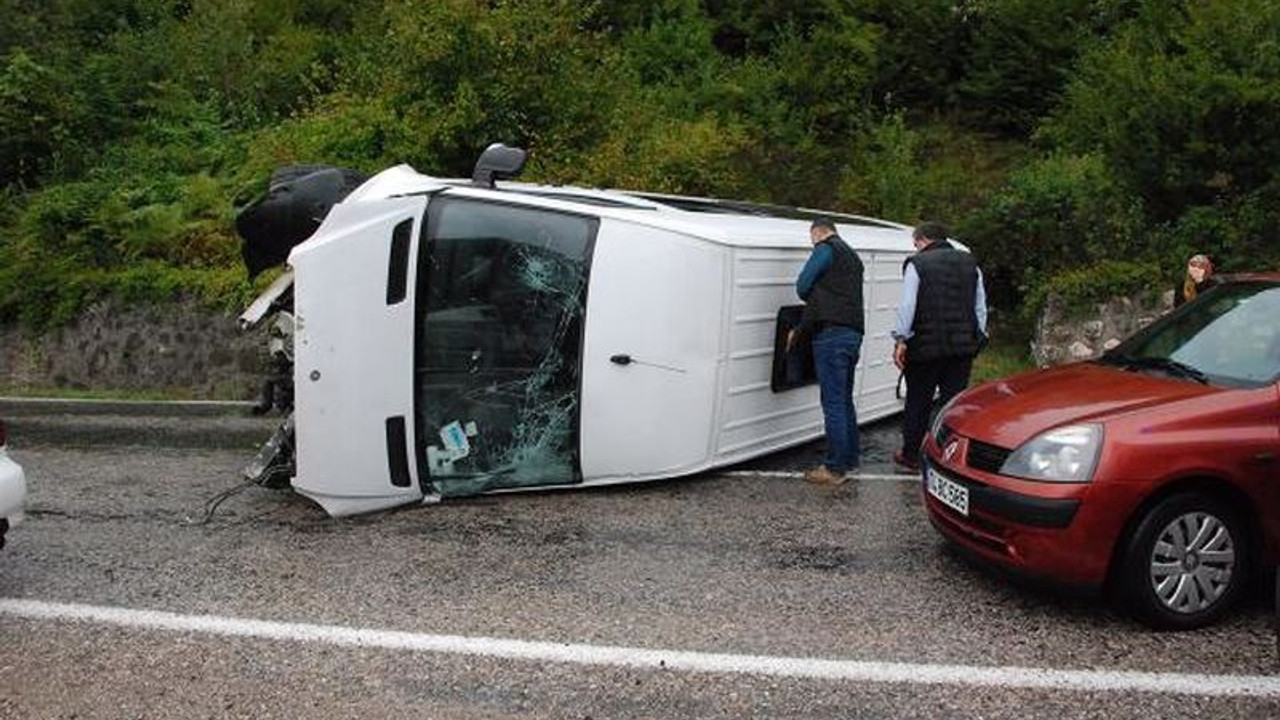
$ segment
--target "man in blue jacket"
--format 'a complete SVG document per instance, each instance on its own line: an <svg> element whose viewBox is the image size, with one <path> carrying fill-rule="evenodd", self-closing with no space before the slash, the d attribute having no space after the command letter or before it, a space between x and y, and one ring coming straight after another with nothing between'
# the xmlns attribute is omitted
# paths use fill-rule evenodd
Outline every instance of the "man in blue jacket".
<svg viewBox="0 0 1280 720"><path fill-rule="evenodd" d="M806 481L835 486L843 483L851 472L856 472L860 463L860 437L853 397L854 373L864 332L863 283L864 266L857 253L840 238L832 220L820 217L811 224L810 238L814 248L796 282L797 293L806 304L800 326L788 335L788 348L800 337L811 338L827 443L827 453L823 464L804 473Z"/></svg>

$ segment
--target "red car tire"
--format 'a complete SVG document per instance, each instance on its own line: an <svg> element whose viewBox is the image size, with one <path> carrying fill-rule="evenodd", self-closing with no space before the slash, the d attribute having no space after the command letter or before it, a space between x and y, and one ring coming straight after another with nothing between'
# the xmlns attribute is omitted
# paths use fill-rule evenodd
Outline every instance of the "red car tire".
<svg viewBox="0 0 1280 720"><path fill-rule="evenodd" d="M1117 582L1122 598L1136 618L1154 628L1164 630L1189 630L1211 624L1227 612L1239 601L1252 569L1248 527L1231 505L1210 495L1198 492L1185 492L1169 496L1150 508L1138 524L1122 551Z"/></svg>

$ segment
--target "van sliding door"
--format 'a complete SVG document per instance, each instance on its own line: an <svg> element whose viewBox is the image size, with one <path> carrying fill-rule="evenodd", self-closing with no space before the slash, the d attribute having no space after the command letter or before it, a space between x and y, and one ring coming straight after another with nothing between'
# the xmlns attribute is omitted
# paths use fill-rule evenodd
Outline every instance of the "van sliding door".
<svg viewBox="0 0 1280 720"><path fill-rule="evenodd" d="M445 196L433 200L428 210L428 244L419 257L416 323L415 396L419 466L442 496L468 495L495 489L581 482L578 452L582 336L590 260L598 221L592 218L520 206Z"/></svg>

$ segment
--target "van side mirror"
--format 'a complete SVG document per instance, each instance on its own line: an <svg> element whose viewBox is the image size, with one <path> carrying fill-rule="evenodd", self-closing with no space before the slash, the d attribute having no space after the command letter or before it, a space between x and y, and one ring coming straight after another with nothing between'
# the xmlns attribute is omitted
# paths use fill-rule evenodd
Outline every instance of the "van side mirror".
<svg viewBox="0 0 1280 720"><path fill-rule="evenodd" d="M520 148L507 146L501 143L493 143L486 148L478 159L473 172L472 184L479 187L493 188L497 179L509 179L517 176L522 171L528 156L528 152Z"/></svg>

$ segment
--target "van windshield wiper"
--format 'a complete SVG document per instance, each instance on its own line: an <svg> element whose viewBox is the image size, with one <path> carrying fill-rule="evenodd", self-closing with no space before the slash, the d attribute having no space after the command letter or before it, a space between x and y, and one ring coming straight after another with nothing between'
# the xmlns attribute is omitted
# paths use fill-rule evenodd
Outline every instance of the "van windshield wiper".
<svg viewBox="0 0 1280 720"><path fill-rule="evenodd" d="M1193 380L1202 384L1210 384L1207 375L1193 366L1166 357L1136 357L1120 354L1109 354L1100 359L1108 364L1113 364L1132 369L1152 369L1166 372L1172 375Z"/></svg>

